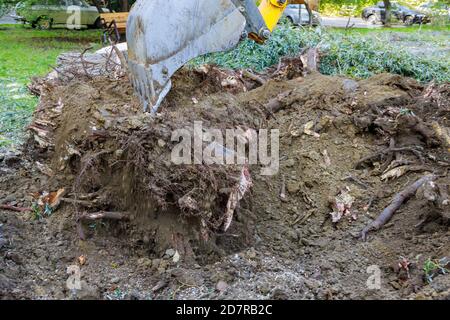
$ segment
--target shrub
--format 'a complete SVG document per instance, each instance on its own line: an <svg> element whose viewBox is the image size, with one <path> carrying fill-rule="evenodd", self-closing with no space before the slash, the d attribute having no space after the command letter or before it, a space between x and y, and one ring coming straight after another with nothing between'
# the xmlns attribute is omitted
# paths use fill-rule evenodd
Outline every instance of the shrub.
<svg viewBox="0 0 450 320"><path fill-rule="evenodd" d="M274 32L270 40L265 45L259 45L249 40L244 41L236 48L228 52L209 54L195 60L193 64L213 63L223 67L236 69L241 68L249 68L259 71L278 62L280 57L288 55L296 55L304 49L317 46L321 53L320 72L329 75L343 75L360 78L366 78L378 73L388 72L412 77L422 82L427 82L434 80L439 82L450 81L450 74L448 61L436 58L414 55L402 47L392 45L388 41L365 35L328 32L319 28L313 29L295 28L287 24L281 24Z"/></svg>

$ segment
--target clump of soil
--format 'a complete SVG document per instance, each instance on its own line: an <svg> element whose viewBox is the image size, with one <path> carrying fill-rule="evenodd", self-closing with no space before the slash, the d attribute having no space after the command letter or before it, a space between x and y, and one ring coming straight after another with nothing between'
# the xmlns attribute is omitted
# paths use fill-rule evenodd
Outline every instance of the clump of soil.
<svg viewBox="0 0 450 320"><path fill-rule="evenodd" d="M345 78L302 73L300 59L291 59L261 74L223 70L210 66L182 70L175 76L173 89L155 118L143 114L126 77L88 76L65 81L48 79L39 83L40 103L30 127L31 137L22 156L15 162L5 158L0 193L8 206L29 207L33 200L26 195L30 192L52 191L64 188L65 193L58 210L38 220L33 212L10 213L0 211L3 226L0 235L5 240L0 249L4 257L0 263L5 271L0 280L0 292L7 297L44 298L218 298L294 298L315 299L370 298L444 298L450 295L445 285L449 275L435 273L429 285L422 269L428 259L435 261L450 256L447 244L449 240L448 170L449 85L423 86L411 79L385 74L359 81ZM249 166L253 186L234 211L231 226L225 231L227 203L242 174L242 165L226 166L201 164L176 166L171 163L172 132L177 129L192 131L193 121L202 121L204 128L231 129L278 129L280 133L280 167L277 176L262 176L257 165ZM391 201L396 194L425 174L436 175L435 180L402 205L390 221L379 230L369 233L367 241L361 241L361 232ZM77 264L83 271L83 289L74 292L66 288L66 267ZM381 286L374 289L366 285L373 265L381 270ZM84 219L93 213L104 214L105 219Z"/></svg>

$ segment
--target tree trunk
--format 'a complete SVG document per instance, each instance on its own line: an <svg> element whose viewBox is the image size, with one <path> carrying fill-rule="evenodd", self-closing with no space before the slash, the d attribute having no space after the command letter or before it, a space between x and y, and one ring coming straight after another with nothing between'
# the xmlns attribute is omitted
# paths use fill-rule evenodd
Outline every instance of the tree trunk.
<svg viewBox="0 0 450 320"><path fill-rule="evenodd" d="M92 0L92 1L94 5L97 9L99 13L104 13L104 12L98 0Z"/></svg>
<svg viewBox="0 0 450 320"><path fill-rule="evenodd" d="M311 27L312 23L312 10L308 2L306 2L305 5L306 9L308 13L309 19L309 24Z"/></svg>
<svg viewBox="0 0 450 320"><path fill-rule="evenodd" d="M308 5L311 10L313 10L318 11L319 9L320 4L320 0L307 0L303 1Z"/></svg>
<svg viewBox="0 0 450 320"><path fill-rule="evenodd" d="M385 15L383 23L385 27L389 27L390 26L391 18L391 5L390 0L383 0L385 8Z"/></svg>
<svg viewBox="0 0 450 320"><path fill-rule="evenodd" d="M122 0L122 11L124 12L128 12L129 10L129 1L127 0Z"/></svg>

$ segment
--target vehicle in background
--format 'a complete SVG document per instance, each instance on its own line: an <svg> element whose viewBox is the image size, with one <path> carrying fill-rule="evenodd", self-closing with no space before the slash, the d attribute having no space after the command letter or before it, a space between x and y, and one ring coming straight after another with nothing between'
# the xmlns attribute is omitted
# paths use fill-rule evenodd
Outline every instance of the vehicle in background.
<svg viewBox="0 0 450 320"><path fill-rule="evenodd" d="M82 29L92 27L98 28L102 27L100 15L96 7L90 5L84 0L52 0L54 1L43 0L38 4L30 6L26 6L22 3L19 3L16 7L17 14L12 17L16 20L31 24L32 27L44 30L59 26L74 29ZM107 9L103 8L104 12L111 12ZM75 16L78 12L80 13L79 18Z"/></svg>
<svg viewBox="0 0 450 320"><path fill-rule="evenodd" d="M391 2L391 13L392 17L400 21L406 25L419 24L424 24L430 22L429 17L425 14L415 10L410 9L395 2ZM367 7L363 9L362 16L363 20L367 21L368 23L373 24L381 23L384 21L386 12L384 2L380 1L374 6Z"/></svg>
<svg viewBox="0 0 450 320"><path fill-rule="evenodd" d="M450 21L450 5L445 3L429 1L417 7L417 10L429 16L434 17L447 17Z"/></svg>
<svg viewBox="0 0 450 320"><path fill-rule="evenodd" d="M304 4L289 4L286 8L283 14L289 21L295 25L309 25L309 14ZM317 26L321 24L321 18L318 12L312 10L312 25Z"/></svg>

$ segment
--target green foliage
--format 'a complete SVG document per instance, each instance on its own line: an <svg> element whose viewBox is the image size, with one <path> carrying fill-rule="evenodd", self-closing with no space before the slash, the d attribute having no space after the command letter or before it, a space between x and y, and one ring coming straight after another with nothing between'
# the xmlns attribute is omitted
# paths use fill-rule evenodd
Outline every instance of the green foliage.
<svg viewBox="0 0 450 320"><path fill-rule="evenodd" d="M194 64L214 63L226 67L235 69L242 68L251 68L256 70L260 70L277 63L280 57L287 55L294 55L298 53L301 47L312 46L317 43L318 37L312 36L307 38L303 37L303 32L298 29L291 26L287 22L279 25L273 34L270 40L263 45L259 45L253 41L249 40L242 41L237 48L231 51L223 53L217 53L206 55L195 60Z"/></svg>
<svg viewBox="0 0 450 320"><path fill-rule="evenodd" d="M121 0L110 0L108 6L106 7L110 8L109 7L113 10L117 12L123 11L122 10L122 5L123 1ZM128 3L129 6L133 5L135 2L135 0L129 0ZM93 3L93 1L91 0L90 3Z"/></svg>
<svg viewBox="0 0 450 320"><path fill-rule="evenodd" d="M363 8L373 5L378 1L376 0L320 0L320 12L325 15L336 16L359 16L361 13Z"/></svg>
<svg viewBox="0 0 450 320"><path fill-rule="evenodd" d="M260 46L249 40L243 42L234 50L224 53L217 53L206 55L195 60L193 64L212 63L229 68L251 68L258 71L277 63L280 57L286 55L296 55L304 49L310 47L318 47L321 53L320 72L329 75L344 75L359 78L366 78L378 73L388 72L411 77L423 82L434 80L439 82L450 81L449 58L445 59L413 55L404 48L392 44L386 39L354 33L332 32L319 29L294 28L286 24L282 24L276 29L271 38L265 45Z"/></svg>
<svg viewBox="0 0 450 320"><path fill-rule="evenodd" d="M9 12L17 2L17 0L0 0L0 17L1 17Z"/></svg>
<svg viewBox="0 0 450 320"><path fill-rule="evenodd" d="M366 78L375 74L386 72L397 74L414 78L422 82L428 82L435 79L437 82L450 81L450 72L448 64L438 60L434 60L430 58L413 55L404 48L387 43L384 41L377 41L373 38L363 38L359 36L351 35L335 35L330 36L325 42L326 44L321 47L325 54L321 61L320 68L322 73L331 75L338 74L346 75L359 78Z"/></svg>
<svg viewBox="0 0 450 320"><path fill-rule="evenodd" d="M38 204L37 203L33 203L31 209L32 207L32 211L33 219L36 220L41 220L43 217L40 209Z"/></svg>
<svg viewBox="0 0 450 320"><path fill-rule="evenodd" d="M425 261L423 269L425 277L425 280L429 283L433 282L433 278L437 273L446 274L450 272L450 270L446 269L439 261L434 261L429 258Z"/></svg>

